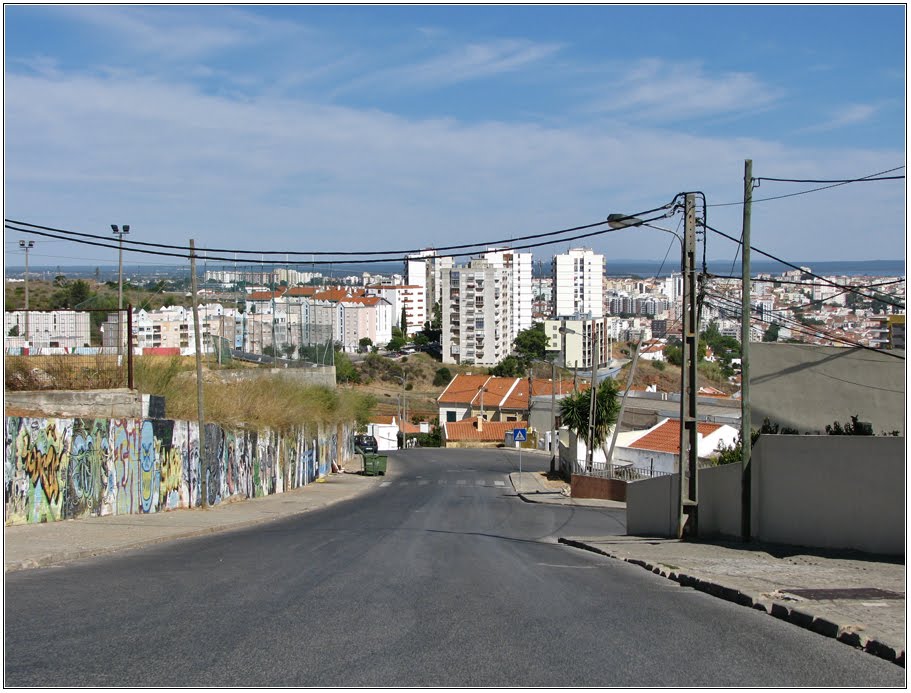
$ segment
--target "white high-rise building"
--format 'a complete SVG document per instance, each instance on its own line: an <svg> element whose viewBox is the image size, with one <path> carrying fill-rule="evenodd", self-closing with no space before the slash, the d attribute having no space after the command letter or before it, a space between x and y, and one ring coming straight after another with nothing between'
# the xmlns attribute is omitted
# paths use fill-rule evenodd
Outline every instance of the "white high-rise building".
<svg viewBox="0 0 911 693"><path fill-rule="evenodd" d="M509 295L511 304L510 335L510 345L519 332L531 328L533 324L532 309L534 296L532 284L532 266L533 254L516 252L508 248L489 248L481 257L493 266L505 268L511 270Z"/></svg>
<svg viewBox="0 0 911 693"><path fill-rule="evenodd" d="M443 270L453 267L453 258L448 256L438 256L436 250L428 249L412 255L408 255L405 262L405 276L404 281L407 285L423 287L424 291L426 311L428 319L432 318L434 304L442 302L441 274Z"/></svg>
<svg viewBox="0 0 911 693"><path fill-rule="evenodd" d="M566 253L553 256L553 275L554 309L556 317L565 317L586 315L595 318L603 318L603 281L605 258L589 249L573 248Z"/></svg>

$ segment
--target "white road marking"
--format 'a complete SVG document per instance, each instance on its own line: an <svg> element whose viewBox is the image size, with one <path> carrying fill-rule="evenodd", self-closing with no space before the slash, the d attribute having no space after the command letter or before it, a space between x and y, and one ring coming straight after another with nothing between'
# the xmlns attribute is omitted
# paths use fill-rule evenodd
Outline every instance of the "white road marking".
<svg viewBox="0 0 911 693"><path fill-rule="evenodd" d="M479 486L485 486L486 484L485 480L479 479L476 481L476 485Z"/></svg>
<svg viewBox="0 0 911 693"><path fill-rule="evenodd" d="M385 487L389 486L392 482L386 481L385 481L380 484L381 487Z"/></svg>
<svg viewBox="0 0 911 693"><path fill-rule="evenodd" d="M431 483L427 480L422 480L418 481L418 483L419 486L423 486L428 484Z"/></svg>
<svg viewBox="0 0 911 693"><path fill-rule="evenodd" d="M466 480L459 480L455 483L457 483L457 485L464 485L467 483Z"/></svg>
<svg viewBox="0 0 911 693"><path fill-rule="evenodd" d="M503 481L501 481L497 480L499 481L494 481L494 484L497 486L505 486L505 482Z"/></svg>

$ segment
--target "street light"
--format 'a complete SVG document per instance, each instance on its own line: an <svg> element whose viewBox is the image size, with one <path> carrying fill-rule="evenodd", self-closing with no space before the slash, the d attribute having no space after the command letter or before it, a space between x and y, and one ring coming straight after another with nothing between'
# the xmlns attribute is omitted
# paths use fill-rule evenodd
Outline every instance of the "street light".
<svg viewBox="0 0 911 693"><path fill-rule="evenodd" d="M123 320L122 311L123 311L122 278L122 263L123 235L129 234L130 226L124 223L122 230L114 223L111 227L114 235L119 236L119 260L118 283L118 355L122 347L123 337L123 328L122 324Z"/></svg>
<svg viewBox="0 0 911 693"><path fill-rule="evenodd" d="M29 343L29 262L28 258L30 249L34 247L35 243L33 240L19 240L19 247L23 249L25 253L25 336L25 343L27 347Z"/></svg>
<svg viewBox="0 0 911 693"><path fill-rule="evenodd" d="M697 195L702 197L704 216L706 207L704 193L678 193L668 208L675 211L681 208L678 201L683 199L684 221L684 236L629 215L612 214L606 219L611 228L618 229L640 226L646 226L674 235L681 244L681 272L683 276L682 309L682 348L680 428L678 522L677 529L678 540L683 538L685 529L690 536L698 536L698 497L697 474L698 450L697 381L698 313L695 264L696 242L696 216L695 201Z"/></svg>

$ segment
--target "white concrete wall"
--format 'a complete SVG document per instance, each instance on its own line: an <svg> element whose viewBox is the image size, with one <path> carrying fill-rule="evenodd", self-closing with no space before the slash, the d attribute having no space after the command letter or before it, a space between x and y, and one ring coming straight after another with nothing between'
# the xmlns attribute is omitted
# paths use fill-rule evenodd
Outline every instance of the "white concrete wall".
<svg viewBox="0 0 911 693"><path fill-rule="evenodd" d="M725 537L739 539L742 535L741 524L742 464L728 464L715 467L704 468L697 471L697 479L699 502L699 511L698 520L700 537Z"/></svg>
<svg viewBox="0 0 911 693"><path fill-rule="evenodd" d="M627 483L627 532L631 535L646 536L677 537L677 500L679 496L679 479L677 475L671 475Z"/></svg>
<svg viewBox="0 0 911 693"><path fill-rule="evenodd" d="M398 450L398 445L397 437L398 431L398 426L389 424L368 424L367 429L369 435L376 437L378 451Z"/></svg>
<svg viewBox="0 0 911 693"><path fill-rule="evenodd" d="M753 538L765 542L824 548L853 549L870 553L905 555L905 439L892 437L766 435L761 437L753 449L751 530ZM700 536L741 537L741 464L700 469L698 473L699 527ZM671 476L633 482L627 486L627 524L629 535L676 537L677 474Z"/></svg>
<svg viewBox="0 0 911 693"><path fill-rule="evenodd" d="M753 450L752 532L754 536L763 541L831 548L855 549L872 553L905 554L905 439L897 437L825 436L777 436L761 436Z"/></svg>

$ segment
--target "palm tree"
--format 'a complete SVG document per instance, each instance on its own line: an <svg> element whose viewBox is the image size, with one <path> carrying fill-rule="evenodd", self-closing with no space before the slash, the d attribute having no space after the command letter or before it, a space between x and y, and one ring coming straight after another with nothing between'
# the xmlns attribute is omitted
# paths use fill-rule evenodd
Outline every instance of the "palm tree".
<svg viewBox="0 0 911 693"><path fill-rule="evenodd" d="M618 398L618 390L616 382L611 379L604 379L598 387L596 395L593 447L601 446L608 438L609 431L617 422L620 405ZM591 395L589 391L577 391L561 400L560 405L560 411L561 419L565 425L579 437L588 442Z"/></svg>

